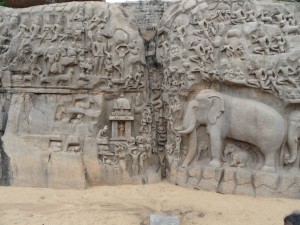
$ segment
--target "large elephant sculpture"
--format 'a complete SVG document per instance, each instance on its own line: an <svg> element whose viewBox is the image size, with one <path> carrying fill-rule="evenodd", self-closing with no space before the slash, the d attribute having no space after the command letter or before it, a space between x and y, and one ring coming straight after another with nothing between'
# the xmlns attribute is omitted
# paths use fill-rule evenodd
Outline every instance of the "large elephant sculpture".
<svg viewBox="0 0 300 225"><path fill-rule="evenodd" d="M197 95L195 99L190 101L186 109L182 127L177 128L178 134L189 134L189 150L181 167L187 167L193 159L196 152L197 140L196 128L200 125L206 125L206 130L210 137L211 151L212 159L209 164L216 167L220 167L224 148L224 143L226 138L230 138L250 143L258 147L264 156L264 162L263 171L271 172L275 172L276 162L276 155L278 151L282 151L285 145L287 129L285 120L276 110L265 104L251 100L234 97L218 92L210 90L203 90ZM291 160L295 160L292 156Z"/></svg>

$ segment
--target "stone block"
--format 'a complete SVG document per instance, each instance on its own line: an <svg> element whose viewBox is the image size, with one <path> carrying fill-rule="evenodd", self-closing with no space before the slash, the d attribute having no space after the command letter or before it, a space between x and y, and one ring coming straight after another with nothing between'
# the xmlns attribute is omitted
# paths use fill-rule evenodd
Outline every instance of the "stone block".
<svg viewBox="0 0 300 225"><path fill-rule="evenodd" d="M247 183L242 185L237 185L235 189L234 194L244 195L255 196L255 190L251 183Z"/></svg>
<svg viewBox="0 0 300 225"><path fill-rule="evenodd" d="M188 178L187 169L185 168L179 168L178 171L177 175L177 179L176 183L179 185L185 186L187 182Z"/></svg>
<svg viewBox="0 0 300 225"><path fill-rule="evenodd" d="M190 177L199 178L200 178L201 174L201 170L203 170L199 167L194 167L190 169L189 168L188 174Z"/></svg>
<svg viewBox="0 0 300 225"><path fill-rule="evenodd" d="M69 189L83 189L87 187L87 183L85 175L85 168L83 162L83 158L82 154L78 153L60 152L50 154L52 155L48 167L48 187L52 188Z"/></svg>
<svg viewBox="0 0 300 225"><path fill-rule="evenodd" d="M19 152L12 155L10 160L12 171L12 177L11 181L13 186L39 187L47 187L47 169L49 154L45 152Z"/></svg>
<svg viewBox="0 0 300 225"><path fill-rule="evenodd" d="M87 177L89 184L93 186L103 184L102 175L103 172L98 159L98 147L95 139L91 138L87 138L84 143L83 150L83 159L85 167L86 167Z"/></svg>
<svg viewBox="0 0 300 225"><path fill-rule="evenodd" d="M249 184L251 184L252 180L252 175L251 171L244 169L240 169L236 171L236 180L238 185Z"/></svg>
<svg viewBox="0 0 300 225"><path fill-rule="evenodd" d="M162 177L161 174L161 170L160 168L157 172L155 171L150 171L152 172L148 173L147 178L147 182L148 184L152 184L161 182Z"/></svg>
<svg viewBox="0 0 300 225"><path fill-rule="evenodd" d="M226 194L226 193L230 194L234 193L235 187L236 187L235 178L235 168L226 168L225 170L224 168L224 173L223 178L218 189L218 192Z"/></svg>
<svg viewBox="0 0 300 225"><path fill-rule="evenodd" d="M257 189L259 187L264 185L265 186L271 189L275 190L277 188L278 184L279 175L275 173L270 173L260 172L261 171L254 173L254 181L253 183L255 188Z"/></svg>
<svg viewBox="0 0 300 225"><path fill-rule="evenodd" d="M285 173L281 175L280 179L280 183L278 188L278 192L284 194L286 194L291 186L295 183L295 178L293 174Z"/></svg>
<svg viewBox="0 0 300 225"><path fill-rule="evenodd" d="M189 177L188 180L187 184L188 182L188 186L194 187L198 187L197 186L199 182L199 178L193 177Z"/></svg>

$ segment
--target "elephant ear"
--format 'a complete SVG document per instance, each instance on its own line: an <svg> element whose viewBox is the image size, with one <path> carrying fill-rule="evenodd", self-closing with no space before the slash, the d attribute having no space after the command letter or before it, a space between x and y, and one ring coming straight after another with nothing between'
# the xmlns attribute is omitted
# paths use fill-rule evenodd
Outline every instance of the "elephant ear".
<svg viewBox="0 0 300 225"><path fill-rule="evenodd" d="M208 98L211 99L211 103L210 108L208 112L208 119L211 124L215 124L218 118L222 115L225 110L224 105L224 101L222 97L218 95L212 95Z"/></svg>

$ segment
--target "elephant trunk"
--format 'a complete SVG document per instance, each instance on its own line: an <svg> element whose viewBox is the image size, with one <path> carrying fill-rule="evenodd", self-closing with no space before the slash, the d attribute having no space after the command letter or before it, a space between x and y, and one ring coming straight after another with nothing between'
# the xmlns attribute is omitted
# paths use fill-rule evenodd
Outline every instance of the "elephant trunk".
<svg viewBox="0 0 300 225"><path fill-rule="evenodd" d="M190 164L194 157L196 153L197 145L197 134L195 128L192 133L189 136L189 147L188 152L184 161L182 165L183 168L185 168Z"/></svg>
<svg viewBox="0 0 300 225"><path fill-rule="evenodd" d="M195 101L191 101L188 106L186 111L185 114L183 121L183 126L179 128L175 129L177 130L179 134L188 134L192 132L195 128L196 124L196 118L192 109L193 104L195 104Z"/></svg>

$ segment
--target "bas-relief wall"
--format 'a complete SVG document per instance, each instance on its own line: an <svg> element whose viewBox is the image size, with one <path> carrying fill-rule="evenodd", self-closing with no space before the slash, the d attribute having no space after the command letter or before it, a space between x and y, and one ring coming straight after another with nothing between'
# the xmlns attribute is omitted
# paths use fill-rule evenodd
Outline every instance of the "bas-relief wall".
<svg viewBox="0 0 300 225"><path fill-rule="evenodd" d="M226 1L200 1L188 0L170 5L158 23L154 20L139 31L138 27L149 22L146 17L141 22L141 17L136 21L131 12L112 4L91 2L56 4L23 9L0 8L0 50L2 125L2 182L17 186L64 188L83 188L96 185L139 184L159 182L165 175L170 182L181 186L233 194L264 195L292 197L300 197L300 180L298 143L300 116L299 105L300 41L297 8L278 4L264 4L246 0ZM139 9L135 7L135 15Z"/></svg>

